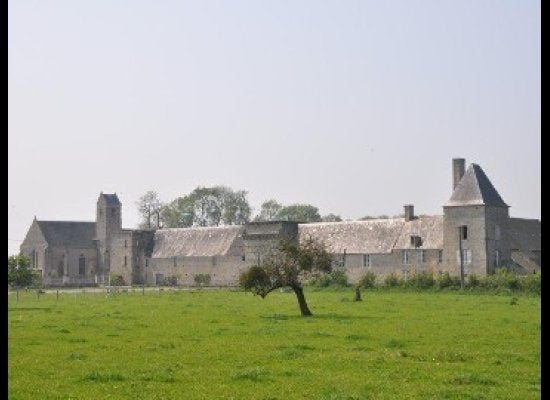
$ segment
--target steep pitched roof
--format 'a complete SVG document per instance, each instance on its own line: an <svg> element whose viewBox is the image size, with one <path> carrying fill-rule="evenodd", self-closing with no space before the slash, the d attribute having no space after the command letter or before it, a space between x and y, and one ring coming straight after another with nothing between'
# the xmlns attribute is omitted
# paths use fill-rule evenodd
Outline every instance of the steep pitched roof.
<svg viewBox="0 0 550 400"><path fill-rule="evenodd" d="M421 216L405 223L401 231L401 233L395 245L395 248L400 249L405 249L416 248L411 242L410 237L413 236L421 236L421 245L417 248L421 249L443 249L443 216Z"/></svg>
<svg viewBox="0 0 550 400"><path fill-rule="evenodd" d="M482 205L507 207L507 205L502 199L480 166L476 164L471 164L454 190L451 197L445 206L455 206Z"/></svg>
<svg viewBox="0 0 550 400"><path fill-rule="evenodd" d="M103 198L107 205L110 206L117 206L121 205L120 201L117 196L116 193L112 194L107 194L101 193L100 195L100 199Z"/></svg>
<svg viewBox="0 0 550 400"><path fill-rule="evenodd" d="M63 245L89 248L94 246L93 240L95 236L96 223L94 222L53 221L37 221L38 224L45 238L49 245Z"/></svg>
<svg viewBox="0 0 550 400"><path fill-rule="evenodd" d="M244 254L244 243L242 237L244 226L224 226L222 227L204 227L163 229L155 231L154 241L153 258L164 258L176 256L215 256L219 255L234 256L239 256Z"/></svg>
<svg viewBox="0 0 550 400"><path fill-rule="evenodd" d="M506 232L509 239L511 248L526 251L541 250L541 220L532 219L510 218L508 222L508 228Z"/></svg>
<svg viewBox="0 0 550 400"><path fill-rule="evenodd" d="M309 237L322 241L327 247L329 251L336 253L343 253L344 249L348 253L358 254L379 253L390 253L400 235L402 229L406 221L402 218L396 218L392 219L382 219L363 221L336 222L299 224L298 229L300 240L304 240Z"/></svg>

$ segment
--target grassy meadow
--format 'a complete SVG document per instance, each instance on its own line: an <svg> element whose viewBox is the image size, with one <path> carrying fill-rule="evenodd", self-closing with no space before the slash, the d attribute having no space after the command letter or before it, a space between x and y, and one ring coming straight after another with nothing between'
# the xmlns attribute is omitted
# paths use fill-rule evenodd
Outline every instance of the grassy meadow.
<svg viewBox="0 0 550 400"><path fill-rule="evenodd" d="M362 302L353 302L353 290L314 291L306 289L306 297L314 317L301 318L294 293L276 292L263 299L240 291L222 290L160 291L115 293L47 293L37 298L36 292L10 293L8 297L8 393L11 399L342 399L540 399L540 296L499 295L450 292L362 291Z"/></svg>

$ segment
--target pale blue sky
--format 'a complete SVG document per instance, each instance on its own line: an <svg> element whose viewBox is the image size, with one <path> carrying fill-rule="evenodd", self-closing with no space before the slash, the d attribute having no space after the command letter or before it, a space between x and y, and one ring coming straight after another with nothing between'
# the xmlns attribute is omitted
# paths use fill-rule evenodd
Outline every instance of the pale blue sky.
<svg viewBox="0 0 550 400"><path fill-rule="evenodd" d="M16 1L8 1L8 254L15 253L34 216L46 220L93 220L98 192L116 192L123 203L123 226L131 228L138 223L135 201L147 190L156 190L165 202L192 191L195 187L221 184L248 191L251 204L257 212L262 202L272 197L284 204L311 203L323 214L335 213L352 220L367 215L400 214L405 203L414 203L416 213L442 214L442 205L451 195L451 158L458 157L480 164L508 205L512 216L541 219L541 1L521 0L287 1Z"/></svg>

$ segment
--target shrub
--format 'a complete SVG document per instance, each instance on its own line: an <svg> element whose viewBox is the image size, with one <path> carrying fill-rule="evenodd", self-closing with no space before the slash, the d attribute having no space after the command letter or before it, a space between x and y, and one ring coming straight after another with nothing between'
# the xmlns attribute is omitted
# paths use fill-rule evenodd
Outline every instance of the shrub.
<svg viewBox="0 0 550 400"><path fill-rule="evenodd" d="M194 276L194 280L195 282L198 286L208 286L211 280L211 276L208 274L198 274Z"/></svg>
<svg viewBox="0 0 550 400"><path fill-rule="evenodd" d="M39 286L41 283L41 278L35 270L31 269L30 264L30 258L21 255L8 256L8 284L13 287Z"/></svg>
<svg viewBox="0 0 550 400"><path fill-rule="evenodd" d="M455 276L450 276L449 272L445 271L447 272L445 272L439 276L436 282L438 288L441 289L456 289L460 288L461 284L460 283L460 278Z"/></svg>
<svg viewBox="0 0 550 400"><path fill-rule="evenodd" d="M330 274L324 274L314 279L313 279L309 282L312 286L321 287L323 288L331 286L333 282Z"/></svg>
<svg viewBox="0 0 550 400"><path fill-rule="evenodd" d="M344 269L340 268L334 270L328 274L323 274L315 278L311 279L308 283L309 285L322 288L333 287L349 287L348 279L347 275Z"/></svg>
<svg viewBox="0 0 550 400"><path fill-rule="evenodd" d="M111 274L110 277L110 285L113 286L123 286L125 285L125 281L122 275L116 274Z"/></svg>
<svg viewBox="0 0 550 400"><path fill-rule="evenodd" d="M403 280L396 275L395 273L391 273L384 278L384 286L389 287L395 287L402 286L403 284Z"/></svg>
<svg viewBox="0 0 550 400"><path fill-rule="evenodd" d="M470 275L469 273L468 279L465 285L466 285L467 288L475 288L480 286L480 280L475 273L471 273Z"/></svg>
<svg viewBox="0 0 550 400"><path fill-rule="evenodd" d="M405 286L420 289L427 289L431 288L435 286L435 280L433 277L432 273L424 271L420 271L422 272L417 272L413 273L405 283Z"/></svg>
<svg viewBox="0 0 550 400"><path fill-rule="evenodd" d="M163 282L164 286L177 286L177 277L175 276L168 276L166 277L165 277Z"/></svg>
<svg viewBox="0 0 550 400"><path fill-rule="evenodd" d="M539 271L538 273L534 274L530 274L521 278L521 287L524 291L532 293L541 294L541 275Z"/></svg>
<svg viewBox="0 0 550 400"><path fill-rule="evenodd" d="M509 271L505 268L499 268L492 274L480 279L480 286L487 289L506 289L517 290L521 288L521 284L520 279L515 273Z"/></svg>
<svg viewBox="0 0 550 400"><path fill-rule="evenodd" d="M358 286L362 288L371 288L375 287L376 277L375 273L368 271L370 272L367 272L361 277L359 281Z"/></svg>
<svg viewBox="0 0 550 400"><path fill-rule="evenodd" d="M332 285L336 286L345 287L349 286L347 274L346 274L345 270L341 269L334 269L330 274L330 276L332 280Z"/></svg>

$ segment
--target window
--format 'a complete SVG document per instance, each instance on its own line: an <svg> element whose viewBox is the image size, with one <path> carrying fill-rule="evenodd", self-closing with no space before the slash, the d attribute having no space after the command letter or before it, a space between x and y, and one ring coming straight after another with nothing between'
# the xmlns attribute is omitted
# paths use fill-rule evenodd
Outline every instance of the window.
<svg viewBox="0 0 550 400"><path fill-rule="evenodd" d="M438 250L438 262L440 265L443 261L443 250Z"/></svg>
<svg viewBox="0 0 550 400"><path fill-rule="evenodd" d="M242 261L245 261L246 259L245 254L243 254L241 258Z"/></svg>
<svg viewBox="0 0 550 400"><path fill-rule="evenodd" d="M410 242L411 246L415 247L419 247L422 245L422 241L420 236L415 235L411 235L413 236L410 236Z"/></svg>
<svg viewBox="0 0 550 400"><path fill-rule="evenodd" d="M124 240L124 247L127 248L127 240Z"/></svg>
<svg viewBox="0 0 550 400"><path fill-rule="evenodd" d="M468 238L468 229L466 225L464 225L460 227L460 238L463 240L467 240Z"/></svg>
<svg viewBox="0 0 550 400"><path fill-rule="evenodd" d="M470 249L464 249L463 252L463 257L464 265L471 265L472 261L472 253Z"/></svg>
<svg viewBox="0 0 550 400"><path fill-rule="evenodd" d="M145 260L145 267L149 267L149 260L147 257Z"/></svg>
<svg viewBox="0 0 550 400"><path fill-rule="evenodd" d="M463 249L462 252L462 257L463 265L471 265L472 261L472 254L471 249ZM460 254L458 250L457 251L456 253L457 257L457 265L460 265Z"/></svg>
<svg viewBox="0 0 550 400"><path fill-rule="evenodd" d="M496 267L498 267L500 262L500 253L498 249L497 248L494 252L494 262L493 266Z"/></svg>
<svg viewBox="0 0 550 400"><path fill-rule="evenodd" d="M401 255L401 260L403 265L405 265L409 264L409 252L406 250L402 250Z"/></svg>
<svg viewBox="0 0 550 400"><path fill-rule="evenodd" d="M363 257L363 267L371 267L371 259L370 254L364 254Z"/></svg>
<svg viewBox="0 0 550 400"><path fill-rule="evenodd" d="M85 268L86 260L84 256L85 255L80 255L79 260L79 275L83 276L84 274L85 276Z"/></svg>
<svg viewBox="0 0 550 400"><path fill-rule="evenodd" d="M124 266L127 266L127 256L124 256Z"/></svg>
<svg viewBox="0 0 550 400"><path fill-rule="evenodd" d="M418 263L420 264L424 264L426 261L426 251L422 249L420 250L418 250Z"/></svg>

